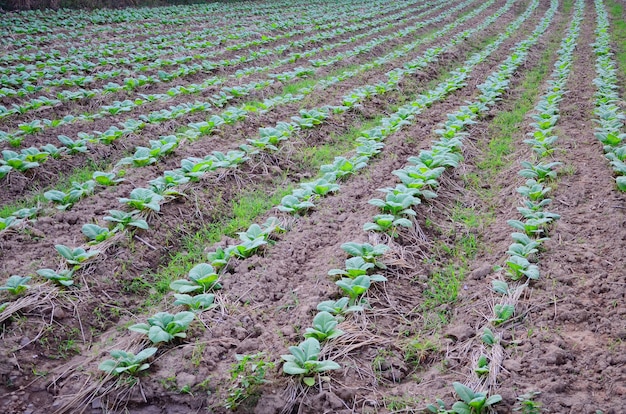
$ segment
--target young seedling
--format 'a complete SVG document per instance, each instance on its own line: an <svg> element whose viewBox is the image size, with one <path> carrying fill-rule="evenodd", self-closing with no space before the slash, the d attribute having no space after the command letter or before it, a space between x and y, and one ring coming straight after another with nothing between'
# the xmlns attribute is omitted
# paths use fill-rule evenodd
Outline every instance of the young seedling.
<svg viewBox="0 0 626 414"><path fill-rule="evenodd" d="M133 208L141 210L149 209L158 212L160 211L160 202L164 200L164 197L160 195L149 189L143 188L136 188L130 192L130 198L120 198L118 202L126 204Z"/></svg>
<svg viewBox="0 0 626 414"><path fill-rule="evenodd" d="M366 262L363 257L358 256L345 260L345 269L331 269L328 273L329 276L338 276L336 275L346 276L353 279L359 276L367 274L369 270L375 267L374 263ZM378 278L380 275L372 275L371 278Z"/></svg>
<svg viewBox="0 0 626 414"><path fill-rule="evenodd" d="M315 382L314 374L332 370L336 370L341 368L337 363L331 360L320 361L318 360L321 349L318 339L313 338L308 338L299 345L289 347L290 354L283 355L281 356L284 361L283 370L286 374L293 375L298 375L306 385L313 386Z"/></svg>
<svg viewBox="0 0 626 414"><path fill-rule="evenodd" d="M92 179L100 185L107 186L113 186L125 180L122 178L116 178L116 174L113 172L108 173L100 171L93 172Z"/></svg>
<svg viewBox="0 0 626 414"><path fill-rule="evenodd" d="M125 229L127 227L135 227L141 229L148 230L149 228L147 222L143 219L136 218L140 210L135 210L130 212L126 212L117 210L109 210L110 216L105 216L104 220L115 224L115 226L121 229Z"/></svg>
<svg viewBox="0 0 626 414"><path fill-rule="evenodd" d="M411 228L413 223L408 219L400 217L397 217L391 214L381 214L373 217L374 222L369 222L364 225L363 229L366 231L371 231L386 232L391 231L395 233L395 231L398 227L402 227Z"/></svg>
<svg viewBox="0 0 626 414"><path fill-rule="evenodd" d="M329 312L321 311L313 319L313 328L307 328L304 334L304 338L314 338L319 341L323 341L335 338L343 334L343 331L337 328L339 321L332 315Z"/></svg>
<svg viewBox="0 0 626 414"><path fill-rule="evenodd" d="M497 394L487 398L487 393L481 392L476 392L464 385L458 382L453 382L453 388L462 401L459 401L453 404L452 408L455 413L462 414L479 414L486 413L491 407L493 405L501 401L502 397Z"/></svg>
<svg viewBox="0 0 626 414"><path fill-rule="evenodd" d="M349 302L350 298L346 297L342 297L336 301L331 300L320 302L317 306L317 311L325 311L331 314L336 316L337 320L340 320L345 314L353 312L360 312L364 310L364 307L360 305L355 305L351 306Z"/></svg>
<svg viewBox="0 0 626 414"><path fill-rule="evenodd" d="M214 304L215 295L211 294L201 294L192 296L185 294L173 294L176 299L173 305L183 305L188 307L191 311L196 312L202 312L213 308L218 306Z"/></svg>
<svg viewBox="0 0 626 414"><path fill-rule="evenodd" d="M95 224L88 223L83 225L82 230L83 234L90 240L90 244L95 244L100 243L112 237L116 234L117 230L116 228L111 230L107 228L102 227Z"/></svg>
<svg viewBox="0 0 626 414"><path fill-rule="evenodd" d="M136 355L132 353L121 350L114 350L109 353L113 359L106 360L99 364L98 369L115 376L125 373L132 375L136 375L140 372L149 368L151 364L144 362L153 356L157 351L157 347L151 347L143 350Z"/></svg>
<svg viewBox="0 0 626 414"><path fill-rule="evenodd" d="M356 257L362 257L366 262L374 264L377 268L384 269L387 267L377 259L389 251L389 247L387 245L381 244L374 246L368 243L347 242L341 245L342 249L351 256Z"/></svg>
<svg viewBox="0 0 626 414"><path fill-rule="evenodd" d="M29 289L30 285L26 284L31 280L31 277L24 277L17 275L12 275L8 279L3 286L0 286L0 291L6 291L13 295L19 295Z"/></svg>
<svg viewBox="0 0 626 414"><path fill-rule="evenodd" d="M195 316L194 312L184 311L174 315L167 312L160 312L147 319L148 323L141 323L130 326L128 330L148 335L148 338L155 344L162 342L169 342L176 338L186 338L186 331L190 323L194 320Z"/></svg>
<svg viewBox="0 0 626 414"><path fill-rule="evenodd" d="M281 199L281 204L277 206L278 210L285 212L292 213L297 213L299 214L316 206L310 201L306 200L302 201L298 198L292 195L286 195Z"/></svg>
<svg viewBox="0 0 626 414"><path fill-rule="evenodd" d="M494 307L494 318L489 321L495 326L497 326L507 321L513 316L515 310L513 305L509 304L496 304Z"/></svg>
<svg viewBox="0 0 626 414"><path fill-rule="evenodd" d="M66 246L58 244L60 245L55 245L55 248L60 255L65 258L67 263L73 265L79 265L81 264L90 258L95 256L100 253L98 250L93 250L87 251L81 247L72 249Z"/></svg>
<svg viewBox="0 0 626 414"><path fill-rule="evenodd" d="M204 263L200 263L190 270L188 275L189 279L181 279L174 281L170 284L170 289L171 289L179 293L187 293L200 291L204 293L213 290L221 289L221 285L218 283L220 276L211 265Z"/></svg>
<svg viewBox="0 0 626 414"><path fill-rule="evenodd" d="M67 287L71 286L75 283L72 278L74 271L68 269L57 272L51 269L37 269L37 274L49 280L51 280L63 286Z"/></svg>

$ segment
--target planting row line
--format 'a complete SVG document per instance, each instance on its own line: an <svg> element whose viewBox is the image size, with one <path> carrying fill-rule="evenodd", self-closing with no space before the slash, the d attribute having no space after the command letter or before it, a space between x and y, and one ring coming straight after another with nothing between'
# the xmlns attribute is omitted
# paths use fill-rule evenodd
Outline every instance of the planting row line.
<svg viewBox="0 0 626 414"><path fill-rule="evenodd" d="M164 94L139 94L142 98L135 98L134 100L114 101L113 105L103 106L100 111L90 114L83 114L76 117L70 115L58 120L36 119L28 123L19 125L19 130L3 134L0 140L5 140L13 145L19 144L20 137L41 131L49 126L54 127L85 120L90 121L106 115L114 115L120 112L125 112L149 102L168 100L176 95L198 93L202 92L223 79L219 77L211 77L199 85L195 84L181 85L171 89ZM370 22L375 28L365 33L359 34L335 43L328 43L323 46L304 51L294 52L284 58L263 67L251 67L239 70L229 77L237 79L247 75L262 73L293 62L299 59L311 57L318 53L329 51L333 49L359 40L384 30L385 26L380 26L386 19ZM336 54L333 59L318 59L311 62L313 66L322 66L332 64L336 60L341 60L357 54L365 53L386 40L407 35L411 32L399 31L393 34L375 39L365 45L358 47L351 51ZM5 116L18 113L22 114L31 110L58 105L63 100L52 100L48 98L40 97L23 106L14 104L12 109L4 109ZM135 85L136 81L131 84L119 85L110 85L108 92L112 93L132 90L143 85ZM289 74L272 75L277 79L284 81L289 79ZM276 53L282 53L285 45L277 46ZM347 31L358 30L357 26L343 28ZM314 42L314 38L300 40L304 43ZM417 19L430 12L426 12L412 18ZM418 26L424 27L428 22L419 22ZM404 13L393 16L397 18L404 17ZM292 76L304 75L297 71ZM169 82L166 80L159 80L159 82ZM215 99L220 100L219 93ZM436 9L443 7L442 5L434 8ZM435 7L435 2L430 4ZM0 112L4 111L0 106Z"/></svg>
<svg viewBox="0 0 626 414"><path fill-rule="evenodd" d="M21 36L16 33L9 33L2 38L6 45L10 47L31 47L35 45L51 44L55 47L69 47L73 44L80 44L84 36L99 36L103 34L108 37L112 36L118 40L131 39L141 36L158 35L162 34L164 26L169 27L186 25L188 27L192 25L200 26L206 22L205 12L209 14L216 27L220 28L235 22L235 27L259 23L266 17L281 15L280 21L270 28L279 30L303 18L309 20L315 17L313 12L325 9L323 5L316 5L311 7L311 12L302 12L303 6L296 4L274 3L270 5L255 5L247 8L242 12L238 10L236 6L220 11L196 9L196 14L191 12L192 18L182 19L171 15L156 22L146 21L136 24L120 25L118 21L108 22L104 21L81 28L67 30L55 34L47 30L45 35L36 36L28 34ZM17 21L11 25L9 30L17 32L27 31L29 25L18 18ZM188 13L195 8L194 6L168 8L168 14ZM124 11L127 15L149 9L128 9ZM23 12L17 16L24 16ZM150 32L144 31L153 28ZM280 13L284 10L284 14Z"/></svg>
<svg viewBox="0 0 626 414"><path fill-rule="evenodd" d="M610 47L609 18L602 0L596 0L595 5L597 16L596 40L593 46L596 57L596 70L597 76L593 82L597 89L595 96L595 107L594 114L597 118L593 120L598 124L595 135L604 146L605 155L610 161L612 167L617 175L616 183L619 190L626 192L626 135L623 131L626 115L620 104L621 100L619 94L620 87L617 75L617 70Z"/></svg>
<svg viewBox="0 0 626 414"><path fill-rule="evenodd" d="M388 21L383 18L367 23L356 24L327 32L318 33L310 37L286 44L279 45L269 50L252 51L246 56L237 57L233 59L223 59L217 62L205 60L200 63L191 66L184 64L177 70L170 72L160 71L156 75L142 75L126 78L123 85L110 82L101 89L88 89L81 88L77 91L67 90L59 92L54 97L42 96L21 104L13 104L12 108L0 107L0 118L18 114L23 114L37 109L57 106L63 102L80 101L108 94L129 92L150 85L166 83L201 72L210 72L216 69L247 63L275 54L280 55L294 46L301 47L309 43L315 43L321 40L328 40L341 35L373 26L377 27L372 34L386 29L383 24ZM348 43L354 42L366 36L358 35L337 43L324 45L308 51L294 52L285 58L264 68L249 68L237 74L250 74L272 69L281 65L294 62L303 58L311 57L317 53L333 49ZM24 88L17 90L6 88L2 89L10 96L23 96L41 91L42 86L27 86L28 91L23 93ZM94 76L71 76L71 82L79 86L99 80L98 74ZM118 69L105 74L108 77L117 76L124 71ZM424 13L420 14L417 18L432 11L432 9ZM401 12L397 17L402 17L406 14ZM445 6L441 3L435 10ZM260 40L267 43L271 40ZM23 128L29 128L26 124Z"/></svg>
<svg viewBox="0 0 626 414"><path fill-rule="evenodd" d="M0 70L0 85L19 87L27 83L31 85L41 78L45 78L44 82L39 82L37 86L73 86L79 81L77 77L58 79L54 79L54 75L71 73L75 75L84 72L94 73L100 66L115 66L130 65L130 71L124 71L123 74L127 76L137 71L143 72L163 67L188 63L193 60L215 58L219 52L234 51L253 46L259 46L298 35L345 26L348 19L353 19L356 13L343 12L334 7L332 15L326 12L326 18L316 22L314 28L293 30L276 36L263 35L261 38L228 46L222 50L178 56L167 60L166 56L178 53L187 53L191 50L199 48L209 48L220 44L225 40L234 38L232 26L211 34L208 28L201 32L188 33L183 36L178 35L175 39L179 45L172 49L164 39L157 43L148 45L125 45L123 50L116 46L105 45L96 51L91 47L83 51L73 50L71 62L67 62L51 59L34 64L10 66ZM386 9L377 8L375 12L359 15L358 22L399 9L388 5ZM118 75L113 72L97 72L93 79L109 79L122 75L121 70ZM395 20L409 14L412 10L404 10L404 12L382 18L379 24ZM248 34L258 35L258 27L257 32L246 31L237 31L237 37L244 37ZM123 57L111 57L113 47L116 54L127 50L128 55ZM209 41L205 38L210 35L217 37ZM193 42L193 38L200 38L201 42ZM298 46L299 42L288 45L292 47ZM320 37L320 41L327 40ZM95 63L89 59L96 59ZM404 8L410 5L405 3ZM81 85L86 83L82 80Z"/></svg>
<svg viewBox="0 0 626 414"><path fill-rule="evenodd" d="M157 158L172 151L179 141L186 139L196 140L200 135L210 134L218 127L226 123L233 123L246 117L248 113L259 108L249 108L245 105L239 108L230 107L219 116L214 114L208 121L197 123L190 123L187 131L171 136L164 136L154 141L151 148L137 147L134 156L123 161L122 165L130 164L138 167L156 162ZM392 60L405 55L418 45L442 35L462 22L477 14L494 2L490 1L480 8L456 22L450 24L428 37L419 39L414 42L375 60L375 63L366 63L352 71L325 80L318 85L318 89L325 89L365 71L386 63ZM319 123L328 115L329 109L320 108L309 111L302 110L296 122L295 127L311 127ZM371 85L368 87L358 88L343 99L344 104L335 111L341 111L354 106L359 102L372 96L376 93L376 86ZM61 197L60 203L65 206L70 200L74 202L93 191L95 183L91 182L86 184L77 184L72 198L68 194L62 195L55 192L54 199ZM267 110L277 105L302 99L311 92L313 88L305 88L300 95L295 96L287 95L265 100L262 109ZM250 140L253 146L259 147L268 142L279 139L285 133L273 131L269 128L260 128L260 141ZM84 141L73 141L68 138L64 138L65 142L76 152L80 151L86 146ZM102 184L114 184L115 174L111 170L108 180ZM398 78L390 81L393 85L400 81L398 77L393 71L387 75L391 78ZM20 159L23 155L17 154L12 157L22 163L30 161ZM140 121L128 122L130 127L141 126ZM387 90L383 84L381 94ZM442 53L445 49L437 50L437 54ZM193 107L197 107L201 103L196 103ZM451 42L446 49L453 46ZM432 55L431 62L436 57ZM133 131L140 129L136 127ZM459 6L469 3L469 1Z"/></svg>

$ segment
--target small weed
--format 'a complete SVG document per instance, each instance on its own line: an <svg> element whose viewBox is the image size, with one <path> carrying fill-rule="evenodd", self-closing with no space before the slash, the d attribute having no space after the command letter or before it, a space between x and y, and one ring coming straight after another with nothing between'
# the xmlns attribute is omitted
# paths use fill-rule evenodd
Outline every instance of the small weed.
<svg viewBox="0 0 626 414"><path fill-rule="evenodd" d="M233 384L228 391L228 397L226 398L225 407L232 410L236 409L245 402L253 404L258 396L258 390L259 386L267 382L265 378L267 371L275 368L275 363L265 360L265 353L261 352L260 353L248 355L236 355L237 362L232 365L230 372Z"/></svg>

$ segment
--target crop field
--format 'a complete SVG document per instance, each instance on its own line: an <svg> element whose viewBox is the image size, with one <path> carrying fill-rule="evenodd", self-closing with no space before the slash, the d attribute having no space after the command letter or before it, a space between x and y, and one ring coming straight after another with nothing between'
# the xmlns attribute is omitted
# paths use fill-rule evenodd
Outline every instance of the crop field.
<svg viewBox="0 0 626 414"><path fill-rule="evenodd" d="M32 11L0 14L0 413L390 413L625 413L626 405L626 6L622 0L294 0L282 0L90 11Z"/></svg>

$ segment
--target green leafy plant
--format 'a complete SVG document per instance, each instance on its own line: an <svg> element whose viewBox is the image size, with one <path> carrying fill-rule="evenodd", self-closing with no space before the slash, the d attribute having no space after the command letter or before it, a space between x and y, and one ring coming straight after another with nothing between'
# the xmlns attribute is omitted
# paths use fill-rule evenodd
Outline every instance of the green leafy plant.
<svg viewBox="0 0 626 414"><path fill-rule="evenodd" d="M211 252L207 254L207 258L212 266L218 271L226 266L231 256L227 254L225 250L220 247L217 247L215 252Z"/></svg>
<svg viewBox="0 0 626 414"><path fill-rule="evenodd" d="M172 281L169 288L179 293L187 293L199 291L205 293L212 290L222 289L219 283L220 276L211 265L204 263L200 263L191 269L188 275L189 279L181 279Z"/></svg>
<svg viewBox="0 0 626 414"><path fill-rule="evenodd" d="M378 281L382 282L388 280L382 276L377 275L376 280L367 275L363 275L355 278L343 278L335 282L337 286L338 286L347 294L350 299L349 306L354 306L359 304L359 299L370 287L372 281Z"/></svg>
<svg viewBox="0 0 626 414"><path fill-rule="evenodd" d="M108 186L115 185L125 180L122 178L116 178L116 174L113 172L108 173L100 171L93 172L92 178L95 182L101 185Z"/></svg>
<svg viewBox="0 0 626 414"><path fill-rule="evenodd" d="M293 375L298 375L306 385L313 386L315 382L314 374L332 370L340 369L340 365L331 360L318 361L321 349L319 341L314 338L308 338L297 346L289 346L290 354L280 356L285 362L283 366L283 370L286 374Z"/></svg>
<svg viewBox="0 0 626 414"><path fill-rule="evenodd" d="M339 185L331 182L324 178L319 179L308 183L302 183L301 188L312 193L317 195L321 197L325 196L330 193L338 191L340 187Z"/></svg>
<svg viewBox="0 0 626 414"><path fill-rule="evenodd" d="M320 302L317 306L317 311L324 311L336 316L338 321L343 315L348 313L355 312L359 312L364 310L363 306L357 305L350 305L350 298L346 297L342 297L336 301L331 300Z"/></svg>
<svg viewBox="0 0 626 414"><path fill-rule="evenodd" d="M54 247L60 255L66 260L68 264L77 265L81 264L90 258L95 256L100 253L98 250L93 250L87 251L81 247L72 249L66 246L58 244Z"/></svg>
<svg viewBox="0 0 626 414"><path fill-rule="evenodd" d="M531 163L526 161L522 161L521 164L523 169L519 171L519 175L526 178L535 180L540 183L548 179L555 179L557 175L555 168L563 164L559 162L541 163L534 165Z"/></svg>
<svg viewBox="0 0 626 414"><path fill-rule="evenodd" d="M162 342L169 342L176 338L186 338L186 331L190 323L194 320L195 316L193 312L183 311L174 315L167 312L159 312L152 317L148 318L147 323L141 323L130 326L128 330L148 335L148 338L155 344Z"/></svg>
<svg viewBox="0 0 626 414"><path fill-rule="evenodd" d="M275 363L265 360L265 353L261 352L255 354L243 355L237 354L235 355L237 362L233 364L230 370L229 370L233 384L229 389L225 405L227 409L235 410L245 401L257 395L260 386L268 382L265 378L268 371L274 369Z"/></svg>
<svg viewBox="0 0 626 414"><path fill-rule="evenodd" d="M485 355L481 355L478 360L476 366L474 370L479 377L485 375L489 373L489 362L486 356Z"/></svg>
<svg viewBox="0 0 626 414"><path fill-rule="evenodd" d="M185 294L174 294L175 299L174 305L183 305L188 307L192 311L196 312L200 312L208 310L218 306L214 304L215 295L203 293L198 295L192 296Z"/></svg>
<svg viewBox="0 0 626 414"><path fill-rule="evenodd" d="M345 157L335 157L333 164L328 164L320 166L320 171L325 174L330 174L334 176L338 179L345 177L345 176L355 174L359 170L367 166L367 158L362 156L358 157L354 157L350 159L346 159Z"/></svg>
<svg viewBox="0 0 626 414"><path fill-rule="evenodd" d="M24 277L17 275L11 275L7 280L4 285L0 286L0 291L6 291L13 295L19 295L31 287L27 284L32 278L28 276Z"/></svg>
<svg viewBox="0 0 626 414"><path fill-rule="evenodd" d="M119 375L125 373L131 375L136 375L140 372L149 368L150 364L145 361L152 357L157 351L157 347L151 347L143 350L136 355L132 353L121 350L114 350L109 353L113 359L105 360L99 364L98 369L112 375Z"/></svg>
<svg viewBox="0 0 626 414"><path fill-rule="evenodd" d="M513 280L515 281L525 276L529 279L538 280L540 276L540 272L538 266L532 264L524 257L515 255L510 257L506 262L507 275Z"/></svg>
<svg viewBox="0 0 626 414"><path fill-rule="evenodd" d="M165 198L160 195L149 189L143 188L134 188L130 194L130 198L120 198L118 202L126 204L133 208L140 210L149 209L158 212L160 211L160 202Z"/></svg>
<svg viewBox="0 0 626 414"><path fill-rule="evenodd" d="M541 414L541 403L534 401L534 399L541 393L536 391L531 391L517 397L517 401L516 405L512 411L520 412L523 414Z"/></svg>
<svg viewBox="0 0 626 414"><path fill-rule="evenodd" d="M364 225L363 229L366 231L371 231L386 232L390 231L394 232L398 227L402 227L411 228L412 224L411 220L401 217L397 217L392 214L380 214L373 217L374 222L369 222Z"/></svg>
<svg viewBox="0 0 626 414"><path fill-rule="evenodd" d="M353 257L345 261L345 269L331 269L328 273L329 276L338 276L336 275L346 276L353 279L359 276L367 274L369 270L374 268L375 266L373 263L365 261L364 257L356 256L358 257ZM377 277L377 275L373 275L372 277Z"/></svg>
<svg viewBox="0 0 626 414"><path fill-rule="evenodd" d="M37 274L49 280L51 280L61 285L68 287L74 285L73 274L73 270L68 269L57 272L51 269L37 269Z"/></svg>
<svg viewBox="0 0 626 414"><path fill-rule="evenodd" d="M321 311L313 319L313 328L307 328L304 334L304 338L314 338L320 341L336 338L344 333L343 331L337 328L339 321L331 314L325 311Z"/></svg>
<svg viewBox="0 0 626 414"><path fill-rule="evenodd" d="M513 316L515 309L513 305L509 304L496 304L494 307L494 317L490 321L494 326L498 326L507 321Z"/></svg>
<svg viewBox="0 0 626 414"><path fill-rule="evenodd" d="M403 193L395 194L397 193L387 193L385 200L377 199L372 199L368 201L368 203L378 207L382 210L383 213L390 214L396 216L404 215L415 216L416 212L410 207L420 204L420 200L411 194Z"/></svg>
<svg viewBox="0 0 626 414"><path fill-rule="evenodd" d="M462 401L459 401L453 404L452 409L457 414L479 414L487 412L491 407L493 405L501 401L502 397L498 394L488 397L486 393L482 392L476 392L464 385L458 382L453 382L453 388Z"/></svg>
<svg viewBox="0 0 626 414"><path fill-rule="evenodd" d="M18 224L18 223L22 221L13 216L11 216L4 218L0 218L0 231L3 230L7 229Z"/></svg>
<svg viewBox="0 0 626 414"><path fill-rule="evenodd" d="M488 345L493 345L496 343L496 339L493 333L494 332L490 329L486 327L483 331L481 338L484 343Z"/></svg>
<svg viewBox="0 0 626 414"><path fill-rule="evenodd" d="M114 224L124 230L127 227L134 227L146 230L150 228L147 223L144 219L137 218L137 214L139 213L139 210L128 212L117 210L109 210L109 216L105 216L104 220Z"/></svg>
<svg viewBox="0 0 626 414"><path fill-rule="evenodd" d="M307 200L300 200L299 198L292 195L287 195L282 198L281 204L276 207L281 211L292 213L300 213L314 207L315 206L311 201Z"/></svg>
<svg viewBox="0 0 626 414"><path fill-rule="evenodd" d="M94 224L89 223L82 226L82 233L90 240L92 244L100 243L114 236L117 232L115 228L111 230L107 228Z"/></svg>
<svg viewBox="0 0 626 414"><path fill-rule="evenodd" d="M384 269L387 267L383 263L377 260L390 250L389 246L381 244L374 246L368 243L349 242L341 245L342 249L351 256L363 258L366 262L374 264L377 268Z"/></svg>

